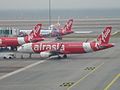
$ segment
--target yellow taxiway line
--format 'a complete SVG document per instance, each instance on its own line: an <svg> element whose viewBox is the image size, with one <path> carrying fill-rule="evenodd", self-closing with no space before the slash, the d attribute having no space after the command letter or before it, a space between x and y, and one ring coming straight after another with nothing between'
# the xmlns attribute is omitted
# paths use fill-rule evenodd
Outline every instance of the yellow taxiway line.
<svg viewBox="0 0 120 90"><path fill-rule="evenodd" d="M108 90L116 81L120 76L120 72L119 74L117 74L113 80L104 88L104 90Z"/></svg>
<svg viewBox="0 0 120 90"><path fill-rule="evenodd" d="M91 74L101 67L104 63L104 62L99 65L93 70L87 74L83 77L81 78L75 83L66 89L69 90L73 87L79 83L84 79L86 78Z"/></svg>

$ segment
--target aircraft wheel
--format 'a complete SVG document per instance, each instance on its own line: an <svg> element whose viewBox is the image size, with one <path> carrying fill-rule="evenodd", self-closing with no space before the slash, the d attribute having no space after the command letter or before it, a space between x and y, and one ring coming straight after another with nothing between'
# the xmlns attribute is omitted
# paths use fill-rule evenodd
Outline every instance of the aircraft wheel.
<svg viewBox="0 0 120 90"><path fill-rule="evenodd" d="M67 58L67 55L65 54L64 53L63 58Z"/></svg>
<svg viewBox="0 0 120 90"><path fill-rule="evenodd" d="M62 40L62 37L57 38L60 40Z"/></svg>
<svg viewBox="0 0 120 90"><path fill-rule="evenodd" d="M3 57L3 59L6 59L6 57Z"/></svg>

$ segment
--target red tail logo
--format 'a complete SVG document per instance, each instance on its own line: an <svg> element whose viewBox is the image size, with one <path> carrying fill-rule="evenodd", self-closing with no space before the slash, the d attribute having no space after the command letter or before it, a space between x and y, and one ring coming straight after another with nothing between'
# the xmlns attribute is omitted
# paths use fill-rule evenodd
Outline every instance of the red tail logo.
<svg viewBox="0 0 120 90"><path fill-rule="evenodd" d="M42 24L37 24L32 31L28 36L28 40L32 40L34 38L40 38L40 32Z"/></svg>
<svg viewBox="0 0 120 90"><path fill-rule="evenodd" d="M70 29L72 29L73 19L70 19L66 24L63 29L62 32L63 33L68 32L72 31L71 32L73 31Z"/></svg>
<svg viewBox="0 0 120 90"><path fill-rule="evenodd" d="M99 44L108 44L109 42L111 32L112 28L113 27L106 27L102 33L102 34L98 36L97 40L99 41Z"/></svg>
<svg viewBox="0 0 120 90"><path fill-rule="evenodd" d="M37 24L34 29L33 32L34 37L39 37L40 32L42 24Z"/></svg>

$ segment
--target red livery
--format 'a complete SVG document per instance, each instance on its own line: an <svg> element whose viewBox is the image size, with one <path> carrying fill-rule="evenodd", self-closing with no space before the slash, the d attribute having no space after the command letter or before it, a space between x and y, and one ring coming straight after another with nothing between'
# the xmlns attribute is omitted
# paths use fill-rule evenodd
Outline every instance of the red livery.
<svg viewBox="0 0 120 90"><path fill-rule="evenodd" d="M39 35L41 28L42 25L41 24L37 24L30 34L28 36L22 37L0 37L0 47L8 47L8 46L12 47L16 47L23 44L36 41L40 41L44 39L40 38L40 35Z"/></svg>
<svg viewBox="0 0 120 90"><path fill-rule="evenodd" d="M67 54L79 54L91 52L97 51L113 47L115 45L110 43L109 42L110 36L112 27L106 27L102 33L102 34L99 35L97 39L97 41L85 42L41 42L31 43L25 44L19 47L18 50L19 52L34 53L40 53L40 56L46 58L44 57L49 57L57 55L60 59L60 56L58 55L62 54L65 59L67 56Z"/></svg>

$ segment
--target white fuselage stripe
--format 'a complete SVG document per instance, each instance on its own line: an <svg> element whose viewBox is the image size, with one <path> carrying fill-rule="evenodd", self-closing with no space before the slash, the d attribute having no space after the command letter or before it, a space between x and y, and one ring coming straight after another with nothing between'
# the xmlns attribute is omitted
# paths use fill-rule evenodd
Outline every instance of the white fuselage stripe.
<svg viewBox="0 0 120 90"><path fill-rule="evenodd" d="M18 37L18 41L19 45L25 44L25 42L24 37Z"/></svg>
<svg viewBox="0 0 120 90"><path fill-rule="evenodd" d="M92 52L93 50L91 47L90 43L83 43L83 47L86 53L87 52Z"/></svg>

